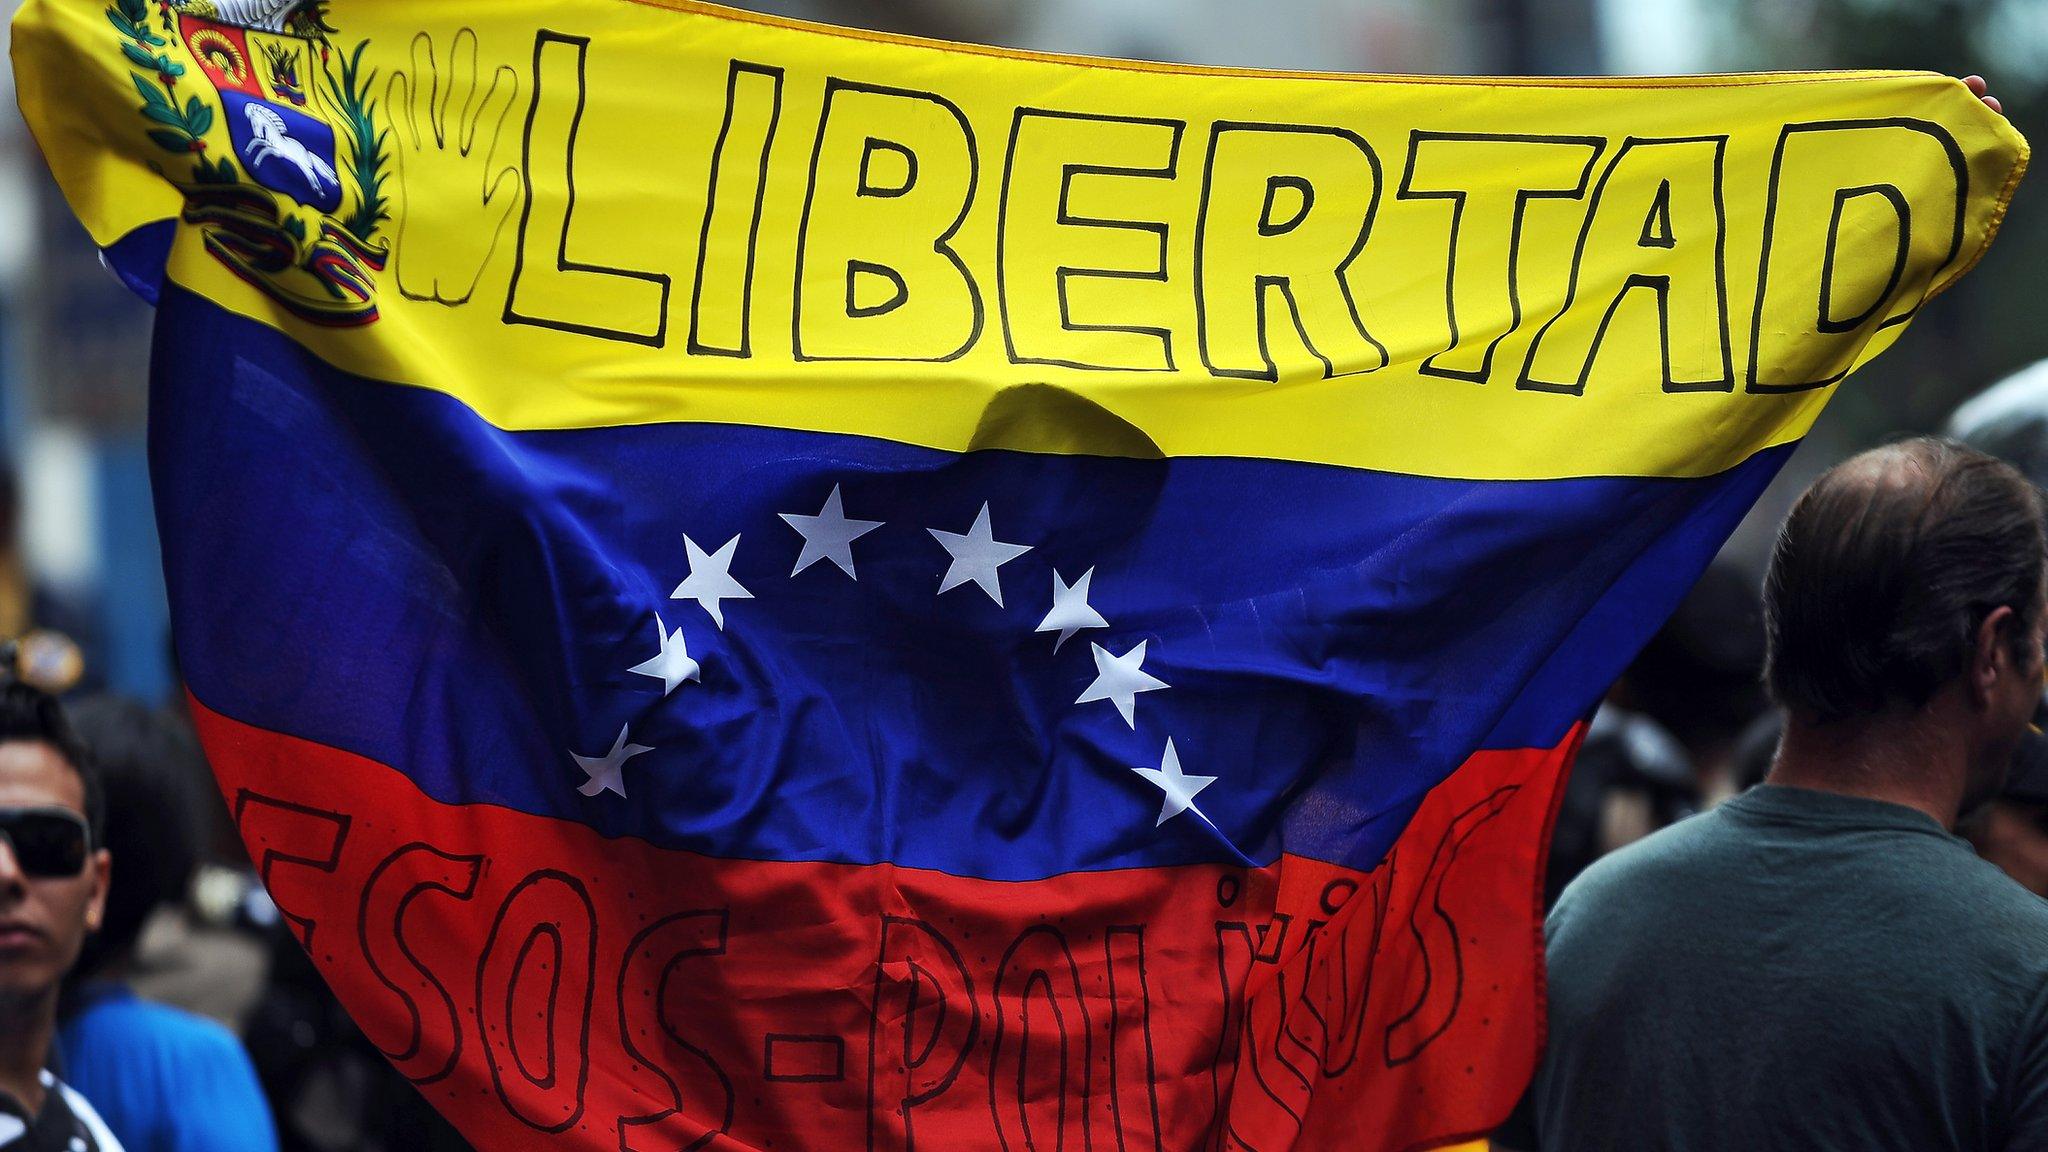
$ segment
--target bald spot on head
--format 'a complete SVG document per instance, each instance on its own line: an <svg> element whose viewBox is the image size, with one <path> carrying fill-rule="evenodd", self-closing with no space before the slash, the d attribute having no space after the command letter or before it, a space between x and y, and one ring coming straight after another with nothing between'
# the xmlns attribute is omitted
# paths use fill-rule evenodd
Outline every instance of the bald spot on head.
<svg viewBox="0 0 2048 1152"><path fill-rule="evenodd" d="M1826 472L1797 503L1779 535L1765 587L1765 616L1769 650L1766 678L1773 697L1797 719L1822 722L1925 704L1939 687L1963 673L1977 626L1997 607L2012 607L2028 637L2042 613L2043 576L2048 554L2041 494L2013 468L1954 442L1922 437L1866 451Z"/></svg>
<svg viewBox="0 0 2048 1152"><path fill-rule="evenodd" d="M1863 488L1875 493L1880 491L1902 493L1914 491L1925 492L1931 482L1931 464L1927 441L1915 440L1877 447L1854 456L1822 475L1811 491L1818 493L1837 486L1849 490Z"/></svg>

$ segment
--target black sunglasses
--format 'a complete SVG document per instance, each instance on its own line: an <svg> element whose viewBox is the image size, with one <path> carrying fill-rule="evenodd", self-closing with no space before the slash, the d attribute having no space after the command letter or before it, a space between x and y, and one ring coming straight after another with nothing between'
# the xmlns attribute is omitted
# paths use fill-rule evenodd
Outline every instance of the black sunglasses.
<svg viewBox="0 0 2048 1152"><path fill-rule="evenodd" d="M77 876L84 870L91 852L91 837L87 820L75 811L60 807L0 808L0 840L6 840L22 873L33 878L65 878Z"/></svg>

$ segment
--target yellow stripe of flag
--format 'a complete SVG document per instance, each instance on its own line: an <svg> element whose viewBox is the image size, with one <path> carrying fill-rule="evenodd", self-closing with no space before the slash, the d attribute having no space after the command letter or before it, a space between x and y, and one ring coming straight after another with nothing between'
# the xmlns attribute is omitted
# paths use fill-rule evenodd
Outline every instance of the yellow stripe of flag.
<svg viewBox="0 0 2048 1152"><path fill-rule="evenodd" d="M280 328L340 368L452 394L506 429L710 420L860 434L949 449L1256 456L1471 479L1710 474L1804 433L1837 379L1894 341L1918 305L1966 269L1991 239L2025 159L2025 141L1951 79L1910 73L1787 74L1664 80L1472 81L1263 74L1066 59L850 34L703 7L604 0L496 0L488 5L336 4L327 53L282 34L248 32L250 66L305 46L306 114L333 127L333 212L255 187L256 208L204 183L201 162L283 171L237 131L221 73L193 51L190 29L160 29L173 84L138 64L98 4L30 2L15 25L21 101L65 191L102 244L185 211L168 266L176 284ZM374 323L328 326L368 306L334 288L355 268L368 283ZM151 86L171 88L169 127L144 98Z"/></svg>

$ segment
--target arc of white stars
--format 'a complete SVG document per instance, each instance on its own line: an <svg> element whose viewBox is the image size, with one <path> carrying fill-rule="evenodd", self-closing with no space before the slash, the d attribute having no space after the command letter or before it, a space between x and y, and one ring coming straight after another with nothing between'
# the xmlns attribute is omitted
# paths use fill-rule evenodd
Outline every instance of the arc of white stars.
<svg viewBox="0 0 2048 1152"><path fill-rule="evenodd" d="M929 533L946 549L952 559L939 589L940 594L971 581L981 588L1000 608L1003 604L998 568L1032 550L1030 546L1001 542L994 539L990 521L989 503L984 502L972 527L964 534L928 529Z"/></svg>
<svg viewBox="0 0 2048 1152"><path fill-rule="evenodd" d="M586 782L577 788L584 797L594 797L603 792L612 792L623 798L627 797L622 782L622 772L625 762L636 756L654 750L650 747L628 743L628 725L623 725L611 749L600 757L586 757L571 750L569 754L586 776Z"/></svg>
<svg viewBox="0 0 2048 1152"><path fill-rule="evenodd" d="M633 673L661 680L664 688L663 695L668 695L684 682L700 682L701 664L689 656L683 632L679 627L672 633L668 632L658 613L656 617L659 653L628 670Z"/></svg>
<svg viewBox="0 0 2048 1152"><path fill-rule="evenodd" d="M1077 700L1077 704L1106 699L1112 701L1130 728L1135 729L1135 695L1170 687L1167 683L1141 670L1150 640L1142 641L1122 656L1113 655L1101 645L1090 643L1097 670L1097 677Z"/></svg>
<svg viewBox="0 0 2048 1152"><path fill-rule="evenodd" d="M800 556L791 574L795 576L819 561L829 559L848 576L857 581L851 547L852 542L882 526L886 522L847 518L844 514L840 486L835 484L821 511L815 516L784 513L779 516L802 536L804 541Z"/></svg>
<svg viewBox="0 0 2048 1152"><path fill-rule="evenodd" d="M750 599L754 596L728 572L741 536L737 534L716 552L708 554L686 534L685 541L690 573L671 594L671 600L694 600L707 611L721 632L725 626L720 602L725 599Z"/></svg>
<svg viewBox="0 0 2048 1152"><path fill-rule="evenodd" d="M1156 828L1185 812L1192 811L1207 824L1214 825L1195 803L1196 796L1216 781L1217 777L1184 773L1174 741L1169 736L1162 757L1162 764L1158 769L1134 767L1133 771L1162 790L1163 796L1162 808L1155 823Z"/></svg>
<svg viewBox="0 0 2048 1152"><path fill-rule="evenodd" d="M1034 631L1040 633L1057 631L1059 635L1055 644L1055 653L1080 630L1108 628L1109 623L1088 601L1092 579L1095 569L1091 566L1074 584L1068 585L1056 569L1053 574L1053 606Z"/></svg>

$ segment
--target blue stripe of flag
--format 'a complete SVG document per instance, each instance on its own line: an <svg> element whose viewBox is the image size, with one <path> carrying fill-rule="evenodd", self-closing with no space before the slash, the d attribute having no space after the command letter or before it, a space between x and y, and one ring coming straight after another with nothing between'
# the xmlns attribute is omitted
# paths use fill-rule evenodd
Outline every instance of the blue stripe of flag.
<svg viewBox="0 0 2048 1152"><path fill-rule="evenodd" d="M1775 448L1716 478L1468 482L1256 459L1054 457L999 449L958 454L853 436L705 423L505 433L444 394L348 378L273 331L172 287L161 304L152 432L156 484L181 662L193 692L216 711L391 764L439 801L501 805L725 858L881 863L1012 881L1106 868L1273 860L1283 851L1366 868L1391 845L1421 796L1478 748L1550 747L1563 738L1676 602L1790 451ZM967 536L985 502L994 540L1031 548L995 569L1002 606L973 581L940 592L953 557L932 530ZM825 558L795 573L805 539L783 516L819 515L836 487L846 517L882 522L847 545L857 580ZM692 573L685 537L709 555L737 536L728 574L752 595L705 604L671 595ZM1168 686L1132 695L1129 723L1113 698L1085 701L1104 657L1127 657L1142 642L1142 672ZM1107 622L1060 645L1040 627L1062 586L1092 571L1088 603ZM674 687L633 669L659 654L656 617L682 636L699 675ZM647 751L622 762L619 794L578 790L621 733ZM1176 815L1156 778L1170 738L1186 778L1213 777Z"/></svg>

